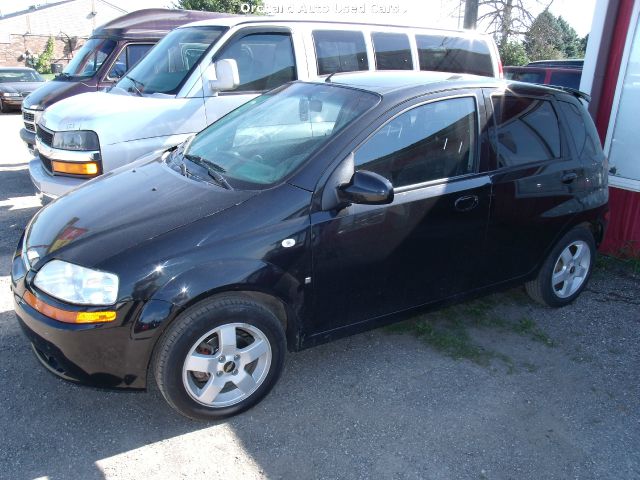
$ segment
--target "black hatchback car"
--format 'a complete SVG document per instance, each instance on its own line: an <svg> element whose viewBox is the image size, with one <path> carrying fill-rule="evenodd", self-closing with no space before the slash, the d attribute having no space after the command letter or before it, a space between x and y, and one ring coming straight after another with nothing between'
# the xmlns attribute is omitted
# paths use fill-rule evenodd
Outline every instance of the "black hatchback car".
<svg viewBox="0 0 640 480"><path fill-rule="evenodd" d="M605 160L592 122L579 100L570 94L544 87L448 73L340 73L318 83L293 82L255 99L222 118L179 147L111 173L63 197L41 210L27 227L12 263L12 285L17 316L40 361L51 371L65 378L95 385L143 389L151 372L168 403L191 418L218 418L245 410L265 396L280 375L286 350L294 351L401 319L417 308L431 307L524 282L535 300L557 308L574 300L587 283L606 224L608 194Z"/></svg>

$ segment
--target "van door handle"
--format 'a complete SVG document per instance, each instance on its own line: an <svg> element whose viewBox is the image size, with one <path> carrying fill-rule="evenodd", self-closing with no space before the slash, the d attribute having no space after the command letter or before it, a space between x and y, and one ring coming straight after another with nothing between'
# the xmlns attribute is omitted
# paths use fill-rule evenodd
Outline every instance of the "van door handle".
<svg viewBox="0 0 640 480"><path fill-rule="evenodd" d="M478 196L473 195L466 196L460 197L455 201L454 206L457 211L462 212L466 212L471 210L478 206L479 202Z"/></svg>
<svg viewBox="0 0 640 480"><path fill-rule="evenodd" d="M562 183L567 184L569 184L576 180L578 176L577 173L573 172L568 172L570 173L565 173L561 178Z"/></svg>

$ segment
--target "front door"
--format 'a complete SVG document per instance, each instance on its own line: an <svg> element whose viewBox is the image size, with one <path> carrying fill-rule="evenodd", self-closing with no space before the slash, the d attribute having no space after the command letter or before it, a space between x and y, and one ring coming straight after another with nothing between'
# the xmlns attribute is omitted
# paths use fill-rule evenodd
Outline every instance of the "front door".
<svg viewBox="0 0 640 480"><path fill-rule="evenodd" d="M474 288L488 216L491 189L488 177L478 173L480 150L478 140L480 102L475 92L452 98L437 98L410 108L388 120L354 152L355 168L379 173L392 182L396 193L393 203L384 206L352 205L332 216L323 211L312 215L314 316L313 335L365 321L452 296Z"/></svg>

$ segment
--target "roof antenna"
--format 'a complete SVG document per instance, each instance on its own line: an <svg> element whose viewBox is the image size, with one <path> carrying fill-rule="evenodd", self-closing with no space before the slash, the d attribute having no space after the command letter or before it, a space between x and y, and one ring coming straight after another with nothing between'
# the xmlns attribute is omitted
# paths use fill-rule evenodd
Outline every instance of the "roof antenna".
<svg viewBox="0 0 640 480"><path fill-rule="evenodd" d="M332 76L336 74L334 73L338 73L337 72L333 72L325 79L325 83L330 83L331 81Z"/></svg>

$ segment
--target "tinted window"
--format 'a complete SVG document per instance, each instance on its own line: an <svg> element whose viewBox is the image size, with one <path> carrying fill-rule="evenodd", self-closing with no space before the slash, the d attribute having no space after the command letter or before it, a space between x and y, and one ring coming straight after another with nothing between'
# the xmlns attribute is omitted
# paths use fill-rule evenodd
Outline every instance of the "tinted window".
<svg viewBox="0 0 640 480"><path fill-rule="evenodd" d="M271 89L297 78L296 74L292 42L289 34L253 34L232 41L217 58L224 59L233 59L237 62L240 84L234 91L261 91Z"/></svg>
<svg viewBox="0 0 640 480"><path fill-rule="evenodd" d="M64 68L63 73L72 76L78 76L89 77L94 75L106 59L112 52L116 45L116 41L96 38L91 38L86 42L78 52L74 54L73 58L69 64Z"/></svg>
<svg viewBox="0 0 640 480"><path fill-rule="evenodd" d="M580 85L581 71L557 71L551 73L549 84L553 85L562 86L572 88L578 90Z"/></svg>
<svg viewBox="0 0 640 480"><path fill-rule="evenodd" d="M579 157L591 157L598 156L599 150L599 140L593 122L584 108L578 106L568 102L562 101L558 103L567 118L567 125L576 146L576 150Z"/></svg>
<svg viewBox="0 0 640 480"><path fill-rule="evenodd" d="M364 36L361 32L339 31L314 31L313 35L317 59L318 72L320 75L329 74L336 72L342 72L368 70L368 62L365 43Z"/></svg>
<svg viewBox="0 0 640 480"><path fill-rule="evenodd" d="M376 69L381 70L409 70L413 69L410 47L408 36L404 34L382 33L372 33L372 37L375 53Z"/></svg>
<svg viewBox="0 0 640 480"><path fill-rule="evenodd" d="M491 55L488 45L482 40L454 37L446 37L434 35L416 35L419 60L421 70L442 71L457 73L467 73L486 76L494 76Z"/></svg>
<svg viewBox="0 0 640 480"><path fill-rule="evenodd" d="M331 141L336 134L379 101L379 97L374 94L328 84L293 83L273 93L268 93L252 100L211 125L196 136L186 153L188 159L190 155L200 157L214 169L224 175L234 188L257 188L278 182L301 165L316 151Z"/></svg>
<svg viewBox="0 0 640 480"><path fill-rule="evenodd" d="M534 71L516 71L506 70L504 74L506 79L511 80L532 83L544 84L545 78L545 74L544 70Z"/></svg>
<svg viewBox="0 0 640 480"><path fill-rule="evenodd" d="M128 70L140 60L153 45L146 44L144 45L137 44L135 45L128 45L120 54L109 72L108 77L110 79L117 79L123 77L127 70Z"/></svg>
<svg viewBox="0 0 640 480"><path fill-rule="evenodd" d="M560 157L560 137L558 121L554 109L549 101L523 97L505 96L492 96L497 137L499 166L509 166L532 162Z"/></svg>
<svg viewBox="0 0 640 480"><path fill-rule="evenodd" d="M358 169L373 171L389 179L395 187L400 187L474 172L476 128L476 108L474 98L468 97L437 101L416 107L390 120L361 146L355 153L355 162Z"/></svg>

